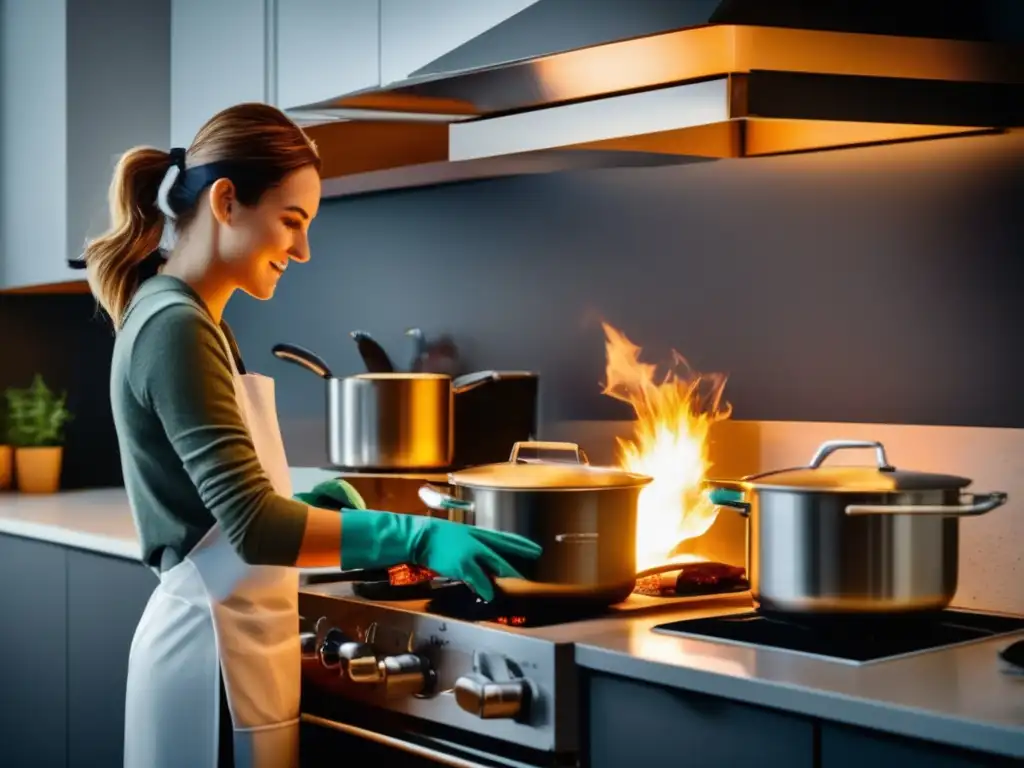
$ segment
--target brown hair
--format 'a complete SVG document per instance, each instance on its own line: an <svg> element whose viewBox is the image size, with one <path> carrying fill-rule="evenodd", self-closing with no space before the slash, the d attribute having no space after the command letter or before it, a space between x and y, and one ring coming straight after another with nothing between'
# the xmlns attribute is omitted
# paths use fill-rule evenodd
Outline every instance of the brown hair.
<svg viewBox="0 0 1024 768"><path fill-rule="evenodd" d="M184 171L180 172L168 197L175 215L174 228L180 235L194 218L203 189L219 177L231 178L239 201L242 205L255 205L267 190L279 184L290 173L310 164L320 170L320 159L315 145L297 125L278 109L260 103L243 103L228 108L213 116L199 131L184 156ZM117 328L121 327L123 316L140 282L140 266L158 249L166 219L156 200L165 176L177 159L169 152L148 147L136 147L124 153L117 164L109 190L110 228L87 245L84 255L90 289ZM185 171L206 166L198 185L184 181Z"/></svg>

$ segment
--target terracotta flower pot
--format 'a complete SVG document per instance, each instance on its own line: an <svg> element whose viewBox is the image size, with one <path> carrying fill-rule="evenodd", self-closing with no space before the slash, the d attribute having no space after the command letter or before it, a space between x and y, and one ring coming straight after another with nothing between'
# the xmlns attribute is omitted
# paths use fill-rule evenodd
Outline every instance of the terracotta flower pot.
<svg viewBox="0 0 1024 768"><path fill-rule="evenodd" d="M8 445L0 445L0 491L11 489L13 481L13 458L14 452L12 447Z"/></svg>
<svg viewBox="0 0 1024 768"><path fill-rule="evenodd" d="M59 446L49 446L45 447L18 447L15 452L15 464L18 490L25 493L49 494L59 490L63 448Z"/></svg>

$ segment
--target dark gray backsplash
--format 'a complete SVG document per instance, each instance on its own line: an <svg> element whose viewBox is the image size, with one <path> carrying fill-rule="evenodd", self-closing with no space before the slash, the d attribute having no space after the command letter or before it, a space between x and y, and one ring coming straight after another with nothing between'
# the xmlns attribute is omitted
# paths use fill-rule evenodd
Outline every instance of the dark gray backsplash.
<svg viewBox="0 0 1024 768"><path fill-rule="evenodd" d="M662 169L600 171L561 176L510 179L326 203L311 230L313 257L308 265L292 265L270 304L238 297L227 312L250 366L277 377L281 412L287 420L319 419L323 413L323 386L313 375L273 358L268 350L277 340L298 343L321 353L341 376L360 369L350 330L367 329L404 360L403 329L411 325L454 334L475 367L531 368L542 374L542 419L630 419L629 408L600 394L605 362L602 317L626 333L652 362L665 362L675 348L699 370L728 373L727 396L738 419L815 420L1023 427L1024 401L1020 389L1024 364L1015 342L1024 317L1024 273L1020 250L1024 237L1024 136L988 136Z"/></svg>
<svg viewBox="0 0 1024 768"><path fill-rule="evenodd" d="M67 392L67 405L74 418L67 426L61 481L63 489L117 486L123 482L109 396L110 365L114 339L108 321L97 313L92 295L0 295L0 397L8 386L27 387L36 373L40 373L51 389ZM6 400L0 403L6 409Z"/></svg>

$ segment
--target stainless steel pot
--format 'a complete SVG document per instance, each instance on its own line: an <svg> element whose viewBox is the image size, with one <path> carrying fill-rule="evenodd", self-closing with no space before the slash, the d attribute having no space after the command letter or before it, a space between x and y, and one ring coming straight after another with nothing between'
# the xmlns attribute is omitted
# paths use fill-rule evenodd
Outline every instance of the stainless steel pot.
<svg viewBox="0 0 1024 768"><path fill-rule="evenodd" d="M747 566L752 596L760 611L794 614L900 614L940 610L948 606L958 587L959 518L986 513L1007 502L1005 492L964 495L962 490L972 482L960 477L899 470L889 464L883 444L872 441L838 440L822 444L808 466L765 473L736 480L708 480L709 498L714 504L735 509L748 517ZM836 450L873 448L878 466L822 466L825 459Z"/></svg>
<svg viewBox="0 0 1024 768"><path fill-rule="evenodd" d="M519 442L514 445L508 462L480 466L448 474L455 496L429 484L420 487L420 497L429 508L447 513L450 519L494 530L520 534L540 544L544 551L536 561L512 563L526 579L496 578L496 593L513 598L533 597L585 599L610 604L623 600L635 587L637 506L640 492L653 478L613 468L591 466L582 450L574 443ZM528 451L555 451L570 457L570 461L548 461L525 458Z"/></svg>
<svg viewBox="0 0 1024 768"><path fill-rule="evenodd" d="M280 359L310 370L327 382L327 446L329 460L334 467L363 470L434 470L448 468L452 462L454 450L454 396L499 377L497 372L486 371L469 374L454 380L449 375L429 373L368 373L340 378L334 376L325 362L313 352L296 345L281 343L272 348L273 354Z"/></svg>

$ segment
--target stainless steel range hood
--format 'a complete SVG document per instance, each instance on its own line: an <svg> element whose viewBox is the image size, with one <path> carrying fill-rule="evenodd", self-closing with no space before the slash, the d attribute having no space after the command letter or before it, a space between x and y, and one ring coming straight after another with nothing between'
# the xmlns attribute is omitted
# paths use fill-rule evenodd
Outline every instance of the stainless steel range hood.
<svg viewBox="0 0 1024 768"><path fill-rule="evenodd" d="M296 115L327 123L339 119L350 126L385 115L400 116L410 135L436 135L435 163L463 164L502 161L509 172L547 156L556 170L587 156L589 165L649 164L658 160L735 158L938 137L1024 126L1024 48L1001 36L999 13L1008 7L999 0L950 0L937 4L818 0L541 0L406 80L294 109ZM506 56L506 64L477 65L498 55Z"/></svg>

